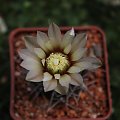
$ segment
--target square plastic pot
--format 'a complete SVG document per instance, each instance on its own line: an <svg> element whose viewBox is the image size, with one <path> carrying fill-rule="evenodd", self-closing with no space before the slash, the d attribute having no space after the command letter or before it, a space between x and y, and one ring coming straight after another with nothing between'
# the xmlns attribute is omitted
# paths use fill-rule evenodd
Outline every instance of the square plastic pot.
<svg viewBox="0 0 120 120"><path fill-rule="evenodd" d="M10 52L11 68L11 90L10 107L10 111L11 117L15 120L22 120L21 118L15 115L14 107L14 103L15 89L15 66L14 55L15 49L14 45L16 41L15 42L15 37L20 34L23 33L23 34L26 33L24 34L30 33L34 33L38 31L40 31L47 32L48 28L19 28L14 30L13 30L10 35L9 40ZM110 88L109 70L108 59L108 54L106 45L106 41L105 36L102 30L99 28L95 26L84 26L86 27L82 26L84 27L74 27L75 31L83 31L90 30L88 31L94 30L99 32L100 34L101 32L102 39L101 39L102 41L101 42L103 47L103 51L105 67L105 75L106 89L107 93L108 107L108 112L106 116L99 118L95 118L94 120L106 120L110 117L112 110L112 102ZM70 119L73 120L92 120L94 119L92 118L72 118ZM61 27L61 31L64 32L68 31L71 28L69 27ZM69 120L70 118L62 118L62 120Z"/></svg>

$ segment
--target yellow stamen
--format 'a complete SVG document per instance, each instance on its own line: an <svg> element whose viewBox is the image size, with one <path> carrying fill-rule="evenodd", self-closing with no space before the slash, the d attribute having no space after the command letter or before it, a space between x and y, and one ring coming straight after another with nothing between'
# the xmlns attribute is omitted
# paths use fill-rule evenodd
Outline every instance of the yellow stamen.
<svg viewBox="0 0 120 120"><path fill-rule="evenodd" d="M49 70L54 74L58 73L58 74L62 72L68 68L69 66L69 62L66 55L65 55L61 53L51 53L49 57L46 59L46 63L48 70Z"/></svg>
<svg viewBox="0 0 120 120"><path fill-rule="evenodd" d="M59 63L59 59L53 59L53 61L54 65L58 65Z"/></svg>

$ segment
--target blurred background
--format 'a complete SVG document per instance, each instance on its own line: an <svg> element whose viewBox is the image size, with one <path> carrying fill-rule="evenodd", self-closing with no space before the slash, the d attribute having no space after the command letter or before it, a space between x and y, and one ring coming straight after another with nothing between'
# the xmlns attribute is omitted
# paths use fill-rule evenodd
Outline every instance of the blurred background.
<svg viewBox="0 0 120 120"><path fill-rule="evenodd" d="M49 23L54 21L54 22L60 26L76 26L91 25L95 25L101 28L102 28L106 35L109 55L110 73L111 81L111 85L113 104L113 113L110 119L111 120L120 120L120 63L120 28L120 0L58 0L36 0L32 1L28 0L0 0L0 119L3 120L11 120L9 113L9 109L10 89L10 65L9 52L8 37L11 31L16 28L23 27L39 27L48 26Z"/></svg>

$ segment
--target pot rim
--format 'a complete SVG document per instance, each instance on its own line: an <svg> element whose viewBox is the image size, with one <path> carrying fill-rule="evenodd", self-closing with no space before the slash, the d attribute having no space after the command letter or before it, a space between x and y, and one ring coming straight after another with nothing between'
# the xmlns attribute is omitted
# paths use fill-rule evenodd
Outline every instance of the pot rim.
<svg viewBox="0 0 120 120"><path fill-rule="evenodd" d="M11 117L15 120L21 120L20 118L15 116L15 113L13 108L14 102L14 78L15 80L14 73L15 73L14 68L14 50L13 41L16 35L18 35L20 33L29 32L27 33L32 32L41 31L45 32L49 29L46 27L39 27L41 28L35 27L31 27L33 28L18 28L14 30L10 33L9 39L10 53L10 59L11 75L11 84L10 101L10 113ZM106 40L104 32L99 27L95 26L77 26L79 27L74 27L74 29L78 31L91 30L95 30L100 32L102 36L102 40L104 56L105 65L106 77L107 94L108 100L108 104L109 110L106 116L99 118L94 119L97 120L105 120L109 118L112 112L112 101L110 87L110 79L109 74L108 57L108 53L106 44ZM94 120L91 118L71 118L71 120ZM61 31L63 31L63 32L68 30L72 28L70 27L60 27ZM69 120L69 118L65 118L65 120ZM64 119L63 117L62 119Z"/></svg>

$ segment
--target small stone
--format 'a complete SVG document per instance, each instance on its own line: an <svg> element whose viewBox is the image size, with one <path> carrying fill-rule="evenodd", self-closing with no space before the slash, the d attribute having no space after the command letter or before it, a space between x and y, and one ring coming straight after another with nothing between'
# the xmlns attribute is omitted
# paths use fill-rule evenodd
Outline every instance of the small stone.
<svg viewBox="0 0 120 120"><path fill-rule="evenodd" d="M77 117L77 114L75 110L68 110L67 116L68 114L68 116L74 118L72 117Z"/></svg>
<svg viewBox="0 0 120 120"><path fill-rule="evenodd" d="M20 72L16 71L15 74L15 76L20 76Z"/></svg>
<svg viewBox="0 0 120 120"><path fill-rule="evenodd" d="M100 87L98 87L98 91L102 93L103 91L104 90Z"/></svg>
<svg viewBox="0 0 120 120"><path fill-rule="evenodd" d="M81 116L83 117L87 117L88 113L89 112L85 111L83 112L82 112Z"/></svg>
<svg viewBox="0 0 120 120"><path fill-rule="evenodd" d="M85 93L84 92L80 92L80 94L79 94L81 99L85 99L86 97Z"/></svg>
<svg viewBox="0 0 120 120"><path fill-rule="evenodd" d="M39 113L38 120L42 118L43 116L44 115L40 114Z"/></svg>
<svg viewBox="0 0 120 120"><path fill-rule="evenodd" d="M58 118L59 118L64 116L64 111L62 110L58 110L56 113Z"/></svg>
<svg viewBox="0 0 120 120"><path fill-rule="evenodd" d="M89 116L92 118L97 118L97 114L93 114Z"/></svg>
<svg viewBox="0 0 120 120"><path fill-rule="evenodd" d="M14 116L19 117L19 114L17 113L14 114L16 115Z"/></svg>
<svg viewBox="0 0 120 120"><path fill-rule="evenodd" d="M30 92L32 89L29 87L27 87L27 91Z"/></svg>
<svg viewBox="0 0 120 120"><path fill-rule="evenodd" d="M30 113L30 116L33 117L34 115L34 113Z"/></svg>

